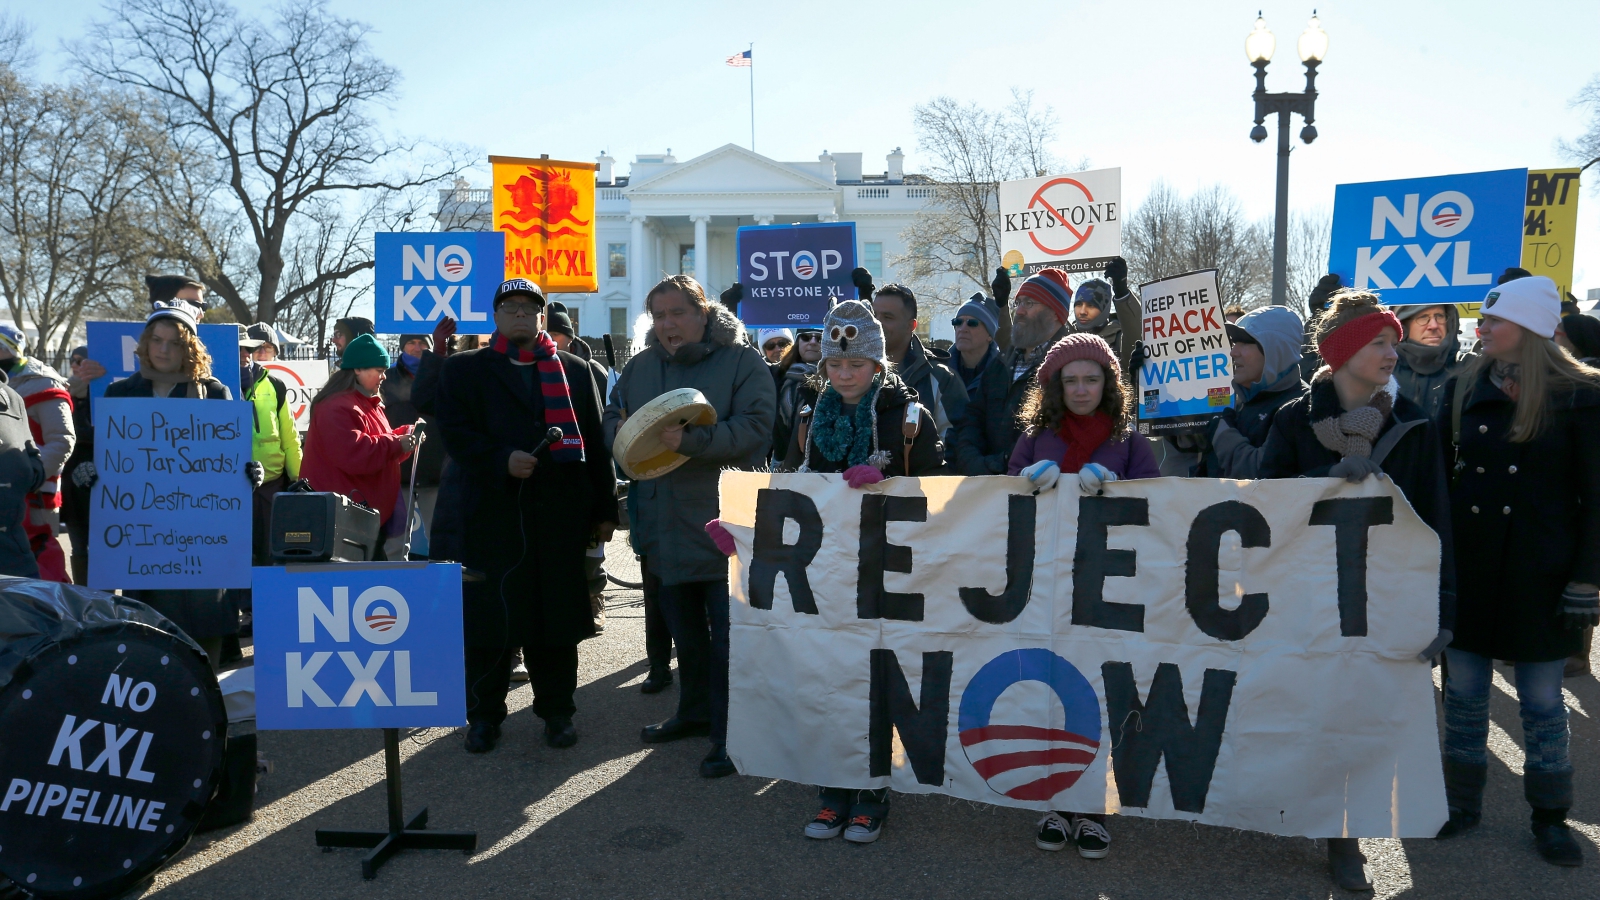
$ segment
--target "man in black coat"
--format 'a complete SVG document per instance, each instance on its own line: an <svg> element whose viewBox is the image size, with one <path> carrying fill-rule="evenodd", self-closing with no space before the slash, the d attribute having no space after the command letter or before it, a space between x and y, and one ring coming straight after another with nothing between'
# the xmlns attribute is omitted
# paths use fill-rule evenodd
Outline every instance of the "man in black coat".
<svg viewBox="0 0 1600 900"><path fill-rule="evenodd" d="M45 469L41 454L33 439L23 398L7 384L5 374L0 371L0 480L0 525L0 575L35 578L39 576L38 562L24 528L27 494L38 489L45 481Z"/></svg>
<svg viewBox="0 0 1600 900"><path fill-rule="evenodd" d="M534 689L534 713L545 721L544 740L552 747L569 747L578 740L573 724L579 641L594 633L584 569L585 549L593 537L608 541L617 521L614 478L601 427L601 405L586 361L557 349L544 330L545 297L536 284L513 278L499 286L493 302L496 331L488 347L454 354L445 360L436 404L446 448L464 477L462 564L483 576L464 585L468 738L468 752L486 752L493 748L505 716L512 650L520 646ZM560 428L560 439L547 443L547 429Z"/></svg>
<svg viewBox="0 0 1600 900"><path fill-rule="evenodd" d="M380 388L387 420L394 427L413 424L420 418L424 419L430 436L437 437L437 418L421 410L414 395L417 385L421 383L423 366L432 356L432 338L425 334L401 335L399 355ZM421 519L424 533L429 533L438 496L445 451L440 440L424 441L416 453L401 462L401 492L409 490L415 466L416 507ZM409 527L401 534L389 537L385 545L386 559L402 559L409 546L411 535Z"/></svg>

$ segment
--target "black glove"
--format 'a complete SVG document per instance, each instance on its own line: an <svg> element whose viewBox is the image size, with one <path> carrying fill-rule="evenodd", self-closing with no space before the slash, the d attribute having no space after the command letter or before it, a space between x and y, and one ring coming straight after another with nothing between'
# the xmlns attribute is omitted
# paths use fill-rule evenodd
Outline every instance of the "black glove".
<svg viewBox="0 0 1600 900"><path fill-rule="evenodd" d="M1322 277L1310 293L1309 298L1310 309L1313 314L1325 310L1329 302L1329 296L1341 287L1341 279L1338 274L1330 273Z"/></svg>
<svg viewBox="0 0 1600 900"><path fill-rule="evenodd" d="M875 289L871 273L863 267L856 267L851 274L851 281L858 290L860 300L870 305L872 300Z"/></svg>
<svg viewBox="0 0 1600 900"><path fill-rule="evenodd" d="M1600 594L1594 585L1575 583L1569 583L1563 591L1558 617L1562 626L1567 629L1574 630L1600 625Z"/></svg>
<svg viewBox="0 0 1600 900"><path fill-rule="evenodd" d="M1328 473L1330 477L1342 477L1351 483L1359 483L1368 477L1382 473L1381 466L1367 457L1350 456L1342 458L1340 462L1331 466Z"/></svg>
<svg viewBox="0 0 1600 900"><path fill-rule="evenodd" d="M990 286L997 306L1002 309L1007 308L1012 289L1010 277L1006 268L998 267Z"/></svg>
<svg viewBox="0 0 1600 900"><path fill-rule="evenodd" d="M39 491L44 485L47 479L41 452L30 442L27 446L27 452L31 467L32 483L28 490L28 494Z"/></svg>
<svg viewBox="0 0 1600 900"><path fill-rule="evenodd" d="M1136 368L1141 366L1147 354L1146 344L1141 340L1135 342L1134 346L1129 358L1129 364L1130 368Z"/></svg>
<svg viewBox="0 0 1600 900"><path fill-rule="evenodd" d="M742 300L743 294L743 288L742 283L736 282L720 294L720 302L729 310L737 314L739 305Z"/></svg>
<svg viewBox="0 0 1600 900"><path fill-rule="evenodd" d="M1453 640L1453 631L1441 628L1428 646L1418 653L1417 658L1418 662L1432 662Z"/></svg>
<svg viewBox="0 0 1600 900"><path fill-rule="evenodd" d="M1112 285L1114 297L1122 297L1130 294L1127 280L1128 267L1124 257L1114 257L1107 265L1104 274Z"/></svg>
<svg viewBox="0 0 1600 900"><path fill-rule="evenodd" d="M92 489L98 478L97 468L92 461L86 460L76 465L71 474L71 480L73 484L82 489ZM42 473L42 460L39 468Z"/></svg>
<svg viewBox="0 0 1600 900"><path fill-rule="evenodd" d="M262 465L259 461L252 460L245 462L244 472L253 489L258 488L264 483L264 469Z"/></svg>

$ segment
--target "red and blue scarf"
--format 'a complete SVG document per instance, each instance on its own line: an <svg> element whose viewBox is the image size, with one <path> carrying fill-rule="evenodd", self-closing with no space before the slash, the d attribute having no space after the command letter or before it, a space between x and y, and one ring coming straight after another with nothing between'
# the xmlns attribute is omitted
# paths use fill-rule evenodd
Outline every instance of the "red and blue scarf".
<svg viewBox="0 0 1600 900"><path fill-rule="evenodd" d="M558 462L584 462L584 444L576 419L562 363L556 356L557 347L546 331L538 333L531 350L515 346L503 335L497 331L493 334L489 347L491 351L505 355L514 362L535 364L539 376L546 426L558 426L564 435L560 442L549 447L552 458Z"/></svg>

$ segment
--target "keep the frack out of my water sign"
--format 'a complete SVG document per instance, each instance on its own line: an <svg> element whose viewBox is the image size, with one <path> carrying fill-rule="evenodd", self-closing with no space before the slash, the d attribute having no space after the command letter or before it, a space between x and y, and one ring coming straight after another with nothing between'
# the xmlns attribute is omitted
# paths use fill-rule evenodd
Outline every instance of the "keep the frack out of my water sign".
<svg viewBox="0 0 1600 900"><path fill-rule="evenodd" d="M1526 168L1402 180L1337 185L1328 271L1341 275L1344 284L1362 290L1377 290L1388 305L1436 304L1480 301L1502 271L1521 264L1523 215L1529 186Z"/></svg>
<svg viewBox="0 0 1600 900"><path fill-rule="evenodd" d="M739 316L749 327L820 327L832 304L858 296L850 275L856 264L854 223L809 223L796 225L744 226L736 231L738 275L744 291Z"/></svg>
<svg viewBox="0 0 1600 900"><path fill-rule="evenodd" d="M254 598L257 721L259 728L295 730L332 728L451 727L463 724L466 716L460 565L436 563L337 563L255 569Z"/></svg>
<svg viewBox="0 0 1600 900"><path fill-rule="evenodd" d="M1227 336L1215 269L1205 269L1141 285L1142 312L1142 338L1147 356L1138 369L1138 430L1145 435L1176 434L1203 429L1209 419L1230 405L1232 397L1231 344Z"/></svg>
<svg viewBox="0 0 1600 900"><path fill-rule="evenodd" d="M93 403L98 479L90 494L90 585L100 590L241 588L250 586L252 489L244 467L251 457L253 428L251 405L241 401L101 397Z"/></svg>
<svg viewBox="0 0 1600 900"><path fill-rule="evenodd" d="M374 325L379 334L428 333L443 316L457 319L457 331L468 334L488 334L493 332L492 303L495 290L504 278L505 235L501 232L403 232L375 234L374 297Z"/></svg>

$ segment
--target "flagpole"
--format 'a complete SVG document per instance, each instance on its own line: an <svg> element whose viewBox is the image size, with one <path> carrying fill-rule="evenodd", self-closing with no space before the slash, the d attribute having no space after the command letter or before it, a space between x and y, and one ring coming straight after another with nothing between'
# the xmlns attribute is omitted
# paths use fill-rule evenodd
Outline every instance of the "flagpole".
<svg viewBox="0 0 1600 900"><path fill-rule="evenodd" d="M748 67L750 71L750 107L751 129L751 147L753 154L755 151L755 130L754 107L753 80L753 41L748 46L748 51L750 55L750 66Z"/></svg>

